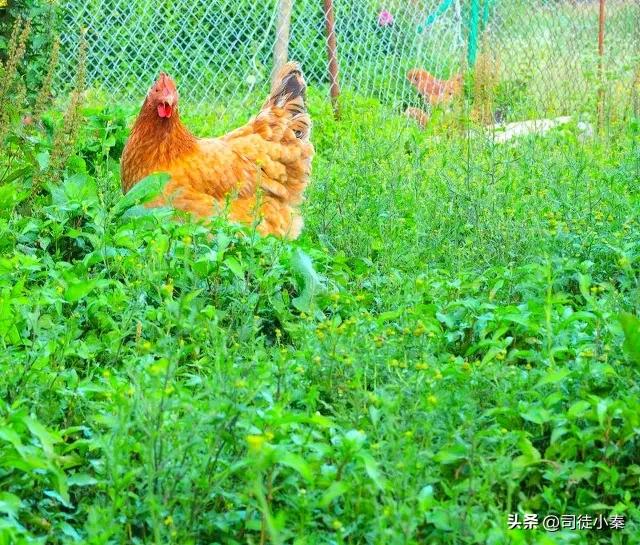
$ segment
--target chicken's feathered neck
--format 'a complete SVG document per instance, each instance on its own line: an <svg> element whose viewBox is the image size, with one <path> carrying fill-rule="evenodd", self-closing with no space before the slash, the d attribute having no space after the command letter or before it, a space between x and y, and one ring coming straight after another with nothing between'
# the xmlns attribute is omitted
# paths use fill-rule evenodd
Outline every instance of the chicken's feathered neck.
<svg viewBox="0 0 640 545"><path fill-rule="evenodd" d="M123 177L123 188L126 192L132 185L147 175L169 167L175 161L193 152L197 146L197 138L181 123L177 107L169 118L161 118L148 100L145 100L139 115L133 127L123 155L122 171Z"/></svg>

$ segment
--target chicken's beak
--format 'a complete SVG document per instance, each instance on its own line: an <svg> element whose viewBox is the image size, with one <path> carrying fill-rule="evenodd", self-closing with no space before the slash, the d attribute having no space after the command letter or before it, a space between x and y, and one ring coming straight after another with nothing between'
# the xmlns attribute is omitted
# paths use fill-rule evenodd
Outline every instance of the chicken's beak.
<svg viewBox="0 0 640 545"><path fill-rule="evenodd" d="M170 118L172 115L174 110L174 106L177 102L177 97L172 93L168 93L163 96L158 104L158 115L162 118Z"/></svg>
<svg viewBox="0 0 640 545"><path fill-rule="evenodd" d="M172 93L167 93L162 99L162 101L171 107L173 107L176 101L176 96Z"/></svg>

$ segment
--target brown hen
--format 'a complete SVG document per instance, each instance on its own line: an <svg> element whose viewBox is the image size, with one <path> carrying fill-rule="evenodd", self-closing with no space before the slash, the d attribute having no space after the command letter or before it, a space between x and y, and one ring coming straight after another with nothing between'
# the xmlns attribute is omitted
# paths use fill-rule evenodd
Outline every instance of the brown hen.
<svg viewBox="0 0 640 545"><path fill-rule="evenodd" d="M244 126L218 138L197 138L181 123L178 110L178 91L172 79L163 72L149 91L124 150L121 163L122 188L125 193L139 181L153 172L166 172L171 176L161 197L152 202L149 206L171 205L177 209L189 212L200 218L206 218L227 212L230 219L243 223L256 225L260 233L292 238L299 237L303 223L298 207L309 179L314 150L310 140L311 121L305 105L306 84L298 64L292 62L283 66L268 98L259 113Z"/></svg>
<svg viewBox="0 0 640 545"><path fill-rule="evenodd" d="M442 104L446 104L450 102L462 92L462 86L463 80L460 74L448 80L441 80L436 78L426 70L422 69L413 69L408 71L407 76L408 81L414 86L422 97L431 105Z"/></svg>

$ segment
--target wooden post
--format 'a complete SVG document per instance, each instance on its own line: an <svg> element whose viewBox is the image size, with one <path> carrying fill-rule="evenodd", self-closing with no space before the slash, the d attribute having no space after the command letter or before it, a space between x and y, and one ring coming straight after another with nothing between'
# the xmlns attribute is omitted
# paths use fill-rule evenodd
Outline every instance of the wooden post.
<svg viewBox="0 0 640 545"><path fill-rule="evenodd" d="M324 15L325 19L328 61L328 67L330 82L330 92L335 119L339 119L340 115L339 104L340 89L338 77L339 75L339 67L337 53L337 42L335 30L335 20L333 4L333 0L323 0L324 4Z"/></svg>
<svg viewBox="0 0 640 545"><path fill-rule="evenodd" d="M604 75L604 43L605 21L605 6L606 0L599 0L599 19L598 42L598 71L599 77L598 100L598 129L600 133L603 131L604 125L604 104L605 100Z"/></svg>
<svg viewBox="0 0 640 545"><path fill-rule="evenodd" d="M478 46L478 42L479 20L480 16L479 11L479 0L471 0L469 24L469 33L467 53L467 60L469 69L473 69L477 58Z"/></svg>
<svg viewBox="0 0 640 545"><path fill-rule="evenodd" d="M275 78L281 69L288 60L288 55L290 28L291 17L293 0L279 0L278 5L276 25L276 38L274 46L273 61L272 84L275 84Z"/></svg>

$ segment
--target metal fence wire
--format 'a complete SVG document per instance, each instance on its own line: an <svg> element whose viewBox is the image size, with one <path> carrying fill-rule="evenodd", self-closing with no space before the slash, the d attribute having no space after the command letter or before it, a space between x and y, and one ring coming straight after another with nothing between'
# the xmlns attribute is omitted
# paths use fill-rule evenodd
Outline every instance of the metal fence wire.
<svg viewBox="0 0 640 545"><path fill-rule="evenodd" d="M599 91L609 114L631 105L640 67L640 3L636 0L606 0L602 18L600 0L333 0L340 84L343 95L375 98L392 112L402 112L408 105L429 108L435 101L421 95L407 80L407 71L420 68L445 81L470 69L483 70L492 84L492 110L494 117L511 119L596 111ZM288 57L300 61L310 86L325 92L329 83L327 51L326 0L171 0L72 0L62 3L62 41L64 65L60 71L60 85L71 83L80 28L86 29L88 42L88 81L91 86L113 96L139 101L160 69L168 71L178 80L183 98L192 105L226 112L232 104L259 101L268 89L278 31L288 33ZM603 49L597 48L601 20L604 24ZM290 6L290 25L282 24Z"/></svg>

